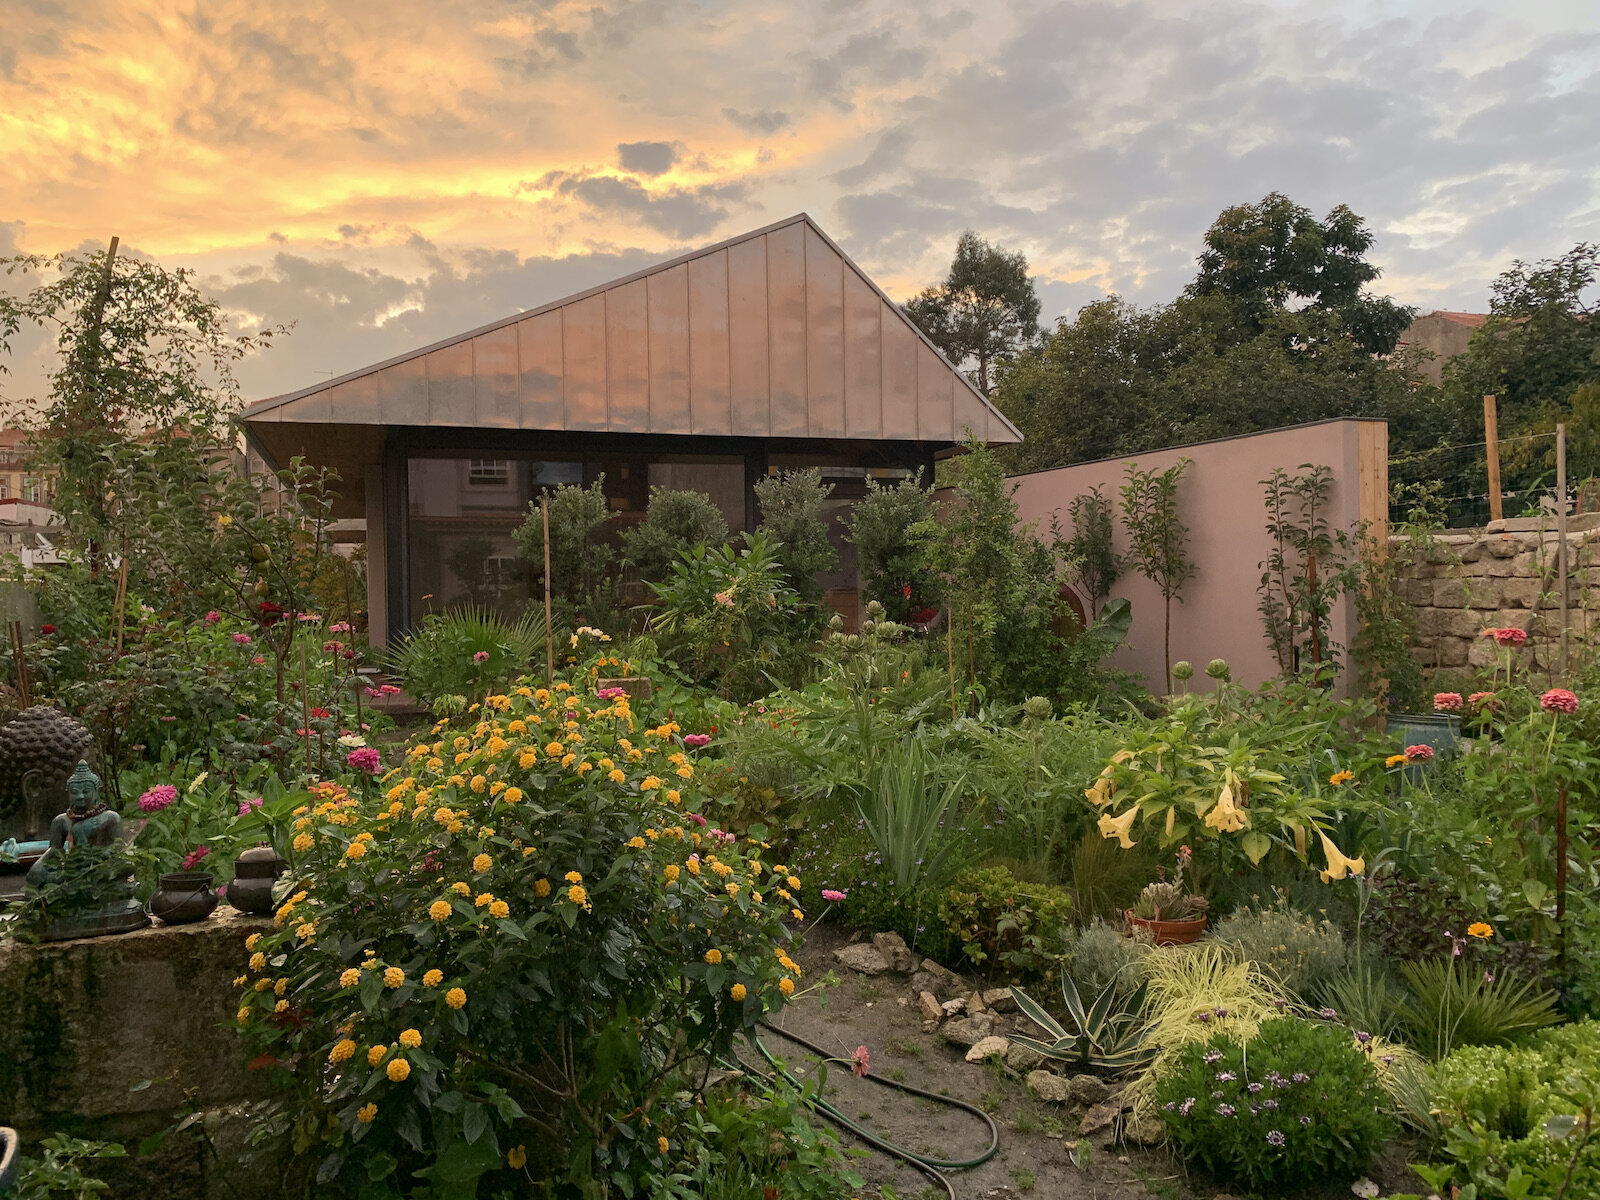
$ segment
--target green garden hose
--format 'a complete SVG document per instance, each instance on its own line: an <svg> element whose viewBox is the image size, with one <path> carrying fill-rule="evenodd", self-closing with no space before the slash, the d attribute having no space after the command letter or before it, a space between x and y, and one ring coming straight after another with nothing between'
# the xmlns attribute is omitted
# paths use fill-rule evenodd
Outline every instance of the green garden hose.
<svg viewBox="0 0 1600 1200"><path fill-rule="evenodd" d="M991 1138L988 1147L978 1156L965 1160L944 1159L918 1154L899 1146L858 1124L818 1094L809 1102L814 1109L864 1142L909 1164L943 1187L952 1200L956 1200L955 1189L943 1171L971 1169L985 1163L997 1153L999 1145L998 1129L990 1115L968 1103L870 1073L865 1078L884 1086L940 1104L965 1110L984 1122ZM829 1051L797 1035L762 1021L763 1028L796 1043L824 1059L831 1058ZM757 1036L752 1041L770 1066L798 1089L800 1085L777 1060Z"/></svg>

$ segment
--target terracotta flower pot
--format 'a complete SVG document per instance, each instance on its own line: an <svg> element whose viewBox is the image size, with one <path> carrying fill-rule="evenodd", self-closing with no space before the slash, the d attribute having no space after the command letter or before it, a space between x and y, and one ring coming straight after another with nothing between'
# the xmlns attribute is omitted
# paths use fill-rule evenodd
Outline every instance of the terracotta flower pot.
<svg viewBox="0 0 1600 1200"><path fill-rule="evenodd" d="M1149 929L1156 946L1186 945L1192 943L1200 938L1208 926L1208 919L1205 915L1192 920L1170 921L1138 918L1131 909L1125 911L1125 918L1131 926Z"/></svg>

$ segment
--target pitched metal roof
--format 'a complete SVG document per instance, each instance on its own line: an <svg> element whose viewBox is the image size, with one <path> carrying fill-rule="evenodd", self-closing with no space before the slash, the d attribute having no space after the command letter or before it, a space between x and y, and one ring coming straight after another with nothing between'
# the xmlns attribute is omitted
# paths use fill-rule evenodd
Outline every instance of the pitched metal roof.
<svg viewBox="0 0 1600 1200"><path fill-rule="evenodd" d="M1020 442L1019 432L805 213L303 390L255 403L241 415L248 428L301 424L512 429L958 443L970 434L993 445Z"/></svg>

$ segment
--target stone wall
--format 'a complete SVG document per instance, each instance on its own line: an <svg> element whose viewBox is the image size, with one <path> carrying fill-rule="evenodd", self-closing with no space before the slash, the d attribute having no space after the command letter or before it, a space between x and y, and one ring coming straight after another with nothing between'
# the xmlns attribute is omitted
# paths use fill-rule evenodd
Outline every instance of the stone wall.
<svg viewBox="0 0 1600 1200"><path fill-rule="evenodd" d="M55 1132L125 1143L131 1158L100 1164L115 1196L158 1195L178 1199L216 1194L223 1170L196 1130L170 1138L148 1156L133 1155L139 1140L170 1128L193 1108L205 1114L204 1128L225 1159L234 1157L248 1124L240 1105L264 1094L264 1080L246 1070L245 1047L231 1022L238 1001L233 982L247 958L243 943L248 933L271 928L269 921L245 916L224 905L207 921L98 938L38 944L0 942L0 1123L18 1127L27 1143Z"/></svg>
<svg viewBox="0 0 1600 1200"><path fill-rule="evenodd" d="M1401 586L1418 616L1418 644L1412 654L1426 667L1446 670L1488 667L1495 661L1495 644L1480 637L1486 627L1516 627L1528 633L1534 666L1555 667L1561 622L1557 566L1558 539L1552 518L1493 521L1483 530L1448 531L1419 546L1397 538L1390 545L1410 561L1401 568ZM1589 627L1600 628L1600 513L1571 518L1568 531L1569 591L1569 661L1578 663L1587 652Z"/></svg>

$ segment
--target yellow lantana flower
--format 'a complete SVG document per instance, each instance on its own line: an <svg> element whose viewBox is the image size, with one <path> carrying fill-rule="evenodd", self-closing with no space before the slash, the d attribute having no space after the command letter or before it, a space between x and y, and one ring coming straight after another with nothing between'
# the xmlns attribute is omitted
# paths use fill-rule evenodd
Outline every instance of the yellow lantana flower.
<svg viewBox="0 0 1600 1200"><path fill-rule="evenodd" d="M400 1032L398 1040L401 1045L408 1048L416 1048L421 1045L422 1037L419 1031L413 1027Z"/></svg>
<svg viewBox="0 0 1600 1200"><path fill-rule="evenodd" d="M487 854L479 854L473 859L472 866L473 872L481 874L490 870L493 864L492 858Z"/></svg>
<svg viewBox="0 0 1600 1200"><path fill-rule="evenodd" d="M339 1064L353 1057L357 1047L353 1040L346 1038L335 1043L329 1054L329 1062L333 1064Z"/></svg>
<svg viewBox="0 0 1600 1200"><path fill-rule="evenodd" d="M450 916L453 910L450 904L446 901L441 899L433 902L428 909L429 917L435 921L444 921Z"/></svg>
<svg viewBox="0 0 1600 1200"><path fill-rule="evenodd" d="M464 1007L467 1001L466 992L458 986L447 991L445 999L447 1004L450 1008L458 1010Z"/></svg>
<svg viewBox="0 0 1600 1200"><path fill-rule="evenodd" d="M404 1057L398 1057L390 1061L387 1070L388 1079L394 1082L401 1082L407 1079L410 1073L410 1064Z"/></svg>
<svg viewBox="0 0 1600 1200"><path fill-rule="evenodd" d="M384 985L392 989L399 988L405 981L405 972L400 968L391 966L385 969L383 975Z"/></svg>
<svg viewBox="0 0 1600 1200"><path fill-rule="evenodd" d="M370 1124L375 1120L378 1110L377 1105L370 1102L358 1110L357 1115L358 1121L364 1124Z"/></svg>
<svg viewBox="0 0 1600 1200"><path fill-rule="evenodd" d="M496 900L489 905L489 912L491 916L497 919L503 919L508 917L510 913L509 905L502 900Z"/></svg>
<svg viewBox="0 0 1600 1200"><path fill-rule="evenodd" d="M441 970L435 968L427 971L424 975L422 981L424 985L431 988L436 986L443 980L443 974Z"/></svg>
<svg viewBox="0 0 1600 1200"><path fill-rule="evenodd" d="M351 967L343 971L340 976L339 981L341 988L347 988L355 986L359 981L361 977L361 973L357 968Z"/></svg>
<svg viewBox="0 0 1600 1200"><path fill-rule="evenodd" d="M730 990L730 994L732 999L737 1002L741 1002L746 998L747 992L745 986L741 983L735 983Z"/></svg>
<svg viewBox="0 0 1600 1200"><path fill-rule="evenodd" d="M387 1053L388 1049L385 1045L377 1044L368 1049L367 1060L370 1066L376 1067L383 1059Z"/></svg>
<svg viewBox="0 0 1600 1200"><path fill-rule="evenodd" d="M534 888L536 896L541 899L548 897L551 891L551 885L548 879L542 878L535 882Z"/></svg>

